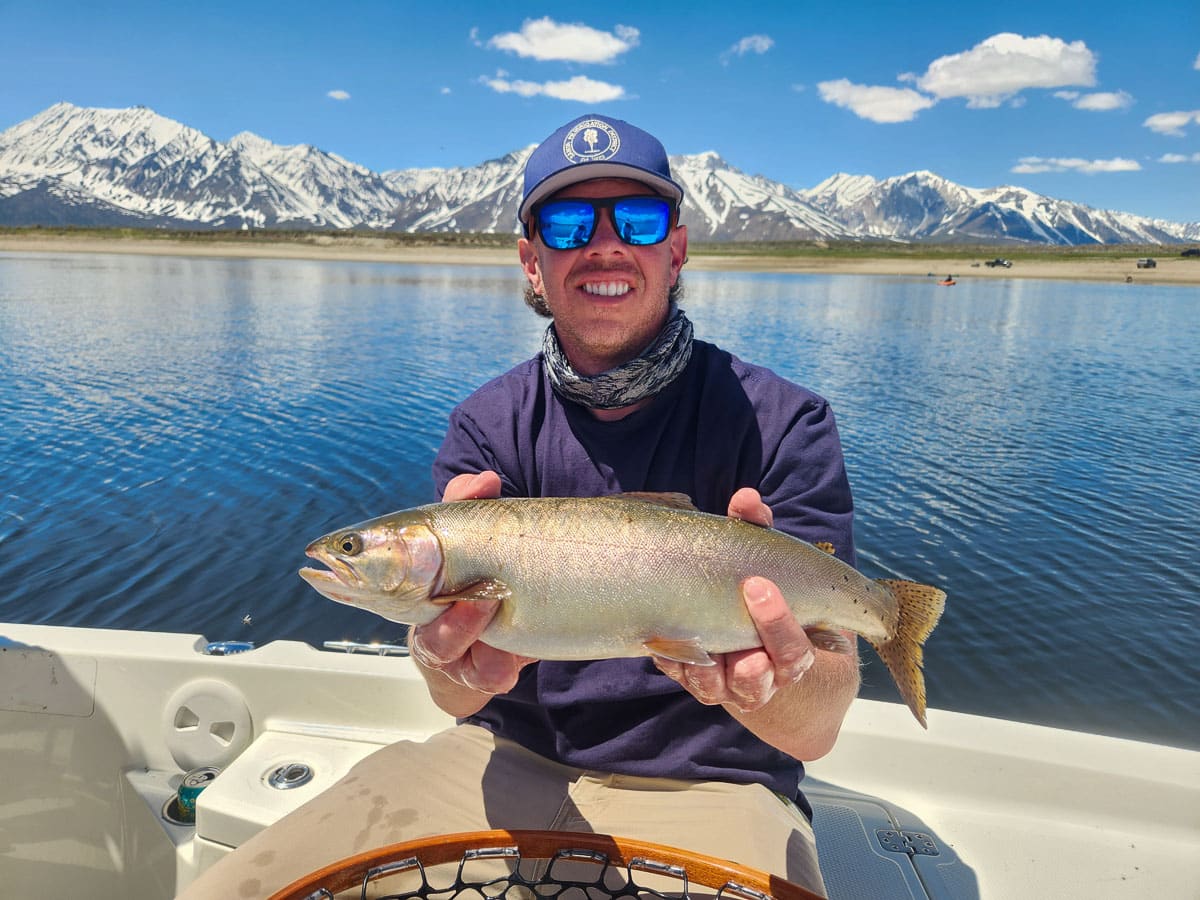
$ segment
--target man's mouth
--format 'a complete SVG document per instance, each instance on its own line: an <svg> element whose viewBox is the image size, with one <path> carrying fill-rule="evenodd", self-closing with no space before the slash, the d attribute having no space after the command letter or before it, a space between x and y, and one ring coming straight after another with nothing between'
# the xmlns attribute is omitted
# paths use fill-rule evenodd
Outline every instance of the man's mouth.
<svg viewBox="0 0 1200 900"><path fill-rule="evenodd" d="M582 285L582 289L586 292L593 295L608 297L615 297L624 295L631 290L630 285L623 282L610 281L606 282L587 282Z"/></svg>

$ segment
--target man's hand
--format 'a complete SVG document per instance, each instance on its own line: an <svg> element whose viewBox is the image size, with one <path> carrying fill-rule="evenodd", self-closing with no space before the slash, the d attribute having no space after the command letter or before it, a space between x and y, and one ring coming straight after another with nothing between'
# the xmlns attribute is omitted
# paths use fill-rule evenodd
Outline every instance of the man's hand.
<svg viewBox="0 0 1200 900"><path fill-rule="evenodd" d="M433 698L445 711L458 717L477 712L493 695L509 691L515 685L521 669L534 660L501 651L479 640L498 609L498 601L473 601L452 603L434 622L416 627L410 632L408 642L411 653L426 677ZM500 477L493 471L479 473L458 475L449 482L443 496L443 502L500 497ZM431 673L440 674L440 679L430 678Z"/></svg>
<svg viewBox="0 0 1200 900"><path fill-rule="evenodd" d="M705 705L728 704L743 713L761 709L781 690L798 682L812 666L815 660L814 648L803 628L798 623L776 585L765 578L751 577L742 583L743 599L762 640L762 647L713 656L717 665L709 667L684 664L655 657L658 668L681 685ZM727 515L766 527L773 525L772 512L753 488L742 488L734 494L729 503Z"/></svg>

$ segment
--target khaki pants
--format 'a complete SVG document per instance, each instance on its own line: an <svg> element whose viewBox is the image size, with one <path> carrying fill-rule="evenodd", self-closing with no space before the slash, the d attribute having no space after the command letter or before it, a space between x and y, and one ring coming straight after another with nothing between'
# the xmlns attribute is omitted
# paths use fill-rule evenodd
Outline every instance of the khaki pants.
<svg viewBox="0 0 1200 900"><path fill-rule="evenodd" d="M324 865L373 848L432 835L503 828L594 832L664 844L728 860L779 875L824 895L811 826L800 810L762 786L638 777L580 770L555 763L469 724L440 732L424 743L402 742L383 748L360 762L343 779L217 863L179 896L183 900L249 900L263 898Z"/></svg>

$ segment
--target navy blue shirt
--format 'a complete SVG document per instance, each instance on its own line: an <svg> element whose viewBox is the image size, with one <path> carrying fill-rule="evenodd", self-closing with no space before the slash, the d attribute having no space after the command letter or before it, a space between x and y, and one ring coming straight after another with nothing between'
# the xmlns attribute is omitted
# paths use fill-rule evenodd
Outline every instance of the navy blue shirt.
<svg viewBox="0 0 1200 900"><path fill-rule="evenodd" d="M761 367L750 365L711 344L695 340L691 361L683 374L642 409L616 422L600 422L585 408L555 396L537 356L482 386L452 412L446 437L433 467L439 495L454 475L492 470L500 475L504 496L595 496L627 491L669 491L687 493L700 510L725 515L731 495L742 486L755 487L773 511L775 527L811 542L829 541L839 557L853 566L852 501L833 413L825 400ZM542 661L526 667L513 691L496 697L469 720L544 756L577 768L646 776L759 783L793 798L804 769L797 760L758 739L719 706L705 706L660 672L648 658L572 662Z"/></svg>

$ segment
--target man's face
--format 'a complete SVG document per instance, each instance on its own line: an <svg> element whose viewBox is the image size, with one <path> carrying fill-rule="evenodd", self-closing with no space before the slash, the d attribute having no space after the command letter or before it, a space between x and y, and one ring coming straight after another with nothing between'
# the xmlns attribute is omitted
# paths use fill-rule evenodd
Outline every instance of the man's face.
<svg viewBox="0 0 1200 900"><path fill-rule="evenodd" d="M559 342L575 370L581 374L594 375L634 358L652 342L664 324L669 305L668 296L686 257L686 227L676 227L659 245L631 246L619 240L608 210L599 213L594 235L586 246L570 250L549 249L532 228L533 237L518 242L523 269L534 290L544 296L553 316ZM569 186L553 196L588 199L655 194L640 182L623 179L594 179Z"/></svg>

